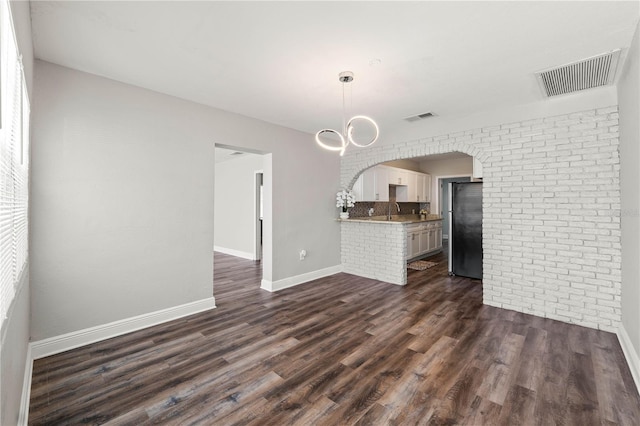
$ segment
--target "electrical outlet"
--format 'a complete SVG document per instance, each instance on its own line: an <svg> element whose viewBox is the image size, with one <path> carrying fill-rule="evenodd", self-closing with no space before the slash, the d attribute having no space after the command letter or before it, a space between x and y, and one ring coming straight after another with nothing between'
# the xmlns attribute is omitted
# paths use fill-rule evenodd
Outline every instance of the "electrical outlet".
<svg viewBox="0 0 640 426"><path fill-rule="evenodd" d="M304 250L301 250L299 254L299 258L301 261L305 259L307 252L306 254L306 250L302 249Z"/></svg>

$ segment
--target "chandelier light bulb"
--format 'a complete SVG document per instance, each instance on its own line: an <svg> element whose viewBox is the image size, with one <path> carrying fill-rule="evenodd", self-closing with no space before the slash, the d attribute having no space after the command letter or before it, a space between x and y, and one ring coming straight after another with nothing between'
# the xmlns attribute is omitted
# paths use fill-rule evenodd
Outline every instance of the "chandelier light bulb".
<svg viewBox="0 0 640 426"><path fill-rule="evenodd" d="M362 115L357 115L351 118L350 118L345 127L344 134L332 129L323 129L317 132L315 136L316 142L323 148L332 151L340 151L340 156L343 156L349 143L361 148L367 147L376 142L379 136L379 128L376 122L370 117ZM366 122L373 126L375 133L372 139L367 143L358 143L353 139L354 123L359 120ZM349 71L344 71L339 74L339 80L343 85L343 119L345 115L344 94L344 84L353 81L353 73ZM326 133L333 133L339 138L339 145L332 144L322 140L321 136Z"/></svg>
<svg viewBox="0 0 640 426"><path fill-rule="evenodd" d="M315 139L318 144L325 149L332 151L340 151L340 156L343 156L348 143L345 139L343 135L336 131L332 129L322 129L315 134ZM340 140L340 146L335 146L329 145L321 140L320 136L324 133L332 133L336 135Z"/></svg>
<svg viewBox="0 0 640 426"><path fill-rule="evenodd" d="M373 144L378 138L379 134L379 130L378 126L375 121L371 118L367 116L362 115L358 115L351 118L347 125L347 134L348 142L358 147L367 147ZM353 122L357 120L362 120L367 122L371 124L375 130L375 134L371 141L365 144L359 144L355 142L352 136L353 130Z"/></svg>

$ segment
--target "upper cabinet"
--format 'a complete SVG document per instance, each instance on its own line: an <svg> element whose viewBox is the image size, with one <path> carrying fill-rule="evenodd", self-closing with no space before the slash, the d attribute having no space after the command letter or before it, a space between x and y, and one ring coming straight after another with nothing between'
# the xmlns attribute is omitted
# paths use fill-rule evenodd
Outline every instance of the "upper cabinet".
<svg viewBox="0 0 640 426"><path fill-rule="evenodd" d="M418 197L417 202L431 202L431 175L427 174L418 174L421 176L422 186L419 179L418 186Z"/></svg>
<svg viewBox="0 0 640 426"><path fill-rule="evenodd" d="M380 201L389 202L389 172L388 168L381 166L375 168L375 201Z"/></svg>
<svg viewBox="0 0 640 426"><path fill-rule="evenodd" d="M406 174L406 185L396 187L396 198L398 202L430 202L431 176L427 174L405 170Z"/></svg>
<svg viewBox="0 0 640 426"><path fill-rule="evenodd" d="M413 174L413 176L409 178L408 193L408 202L430 202L430 198L431 176L427 174L414 172L409 172Z"/></svg>
<svg viewBox="0 0 640 426"><path fill-rule="evenodd" d="M408 185L409 175L410 171L393 167L388 167L389 173L389 184L394 185Z"/></svg>
<svg viewBox="0 0 640 426"><path fill-rule="evenodd" d="M400 201L411 202L416 202L418 197L417 186L419 180L420 180L417 173L410 171L407 174L407 180L406 187L396 187L396 199L405 198Z"/></svg>
<svg viewBox="0 0 640 426"><path fill-rule="evenodd" d="M385 202L389 202L389 185L396 185L396 202L430 202L431 184L431 176L427 174L391 167L379 165L366 170L362 173L353 186L353 191L357 202L373 202L378 201Z"/></svg>
<svg viewBox="0 0 640 426"><path fill-rule="evenodd" d="M365 201L369 202L376 201L389 202L389 177L388 168L383 166L377 166L366 170L362 173L353 186L353 190L356 201Z"/></svg>

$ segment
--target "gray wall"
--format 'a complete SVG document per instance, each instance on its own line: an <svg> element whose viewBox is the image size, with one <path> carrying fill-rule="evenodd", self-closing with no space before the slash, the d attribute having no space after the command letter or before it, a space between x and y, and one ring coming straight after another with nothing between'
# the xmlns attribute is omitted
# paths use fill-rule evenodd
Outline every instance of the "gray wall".
<svg viewBox="0 0 640 426"><path fill-rule="evenodd" d="M622 258L622 323L634 347L636 354L636 359L640 358L640 290L640 193L638 189L640 185L640 126L639 122L640 112L640 68L639 64L640 50L640 24L636 30L618 86L619 108L621 168L620 172L621 192Z"/></svg>
<svg viewBox="0 0 640 426"><path fill-rule="evenodd" d="M38 340L211 297L213 291L214 199L214 143L219 143L267 152L265 169L272 168L273 231L267 240L272 247L272 269L264 267L266 279L278 280L339 264L339 231L333 199L338 186L339 157L316 147L310 135L37 60L35 86L37 97L33 134L32 227L32 339ZM301 263L297 254L304 247L310 255Z"/></svg>
<svg viewBox="0 0 640 426"><path fill-rule="evenodd" d="M263 156L252 154L246 154L238 158L216 164L215 179L215 203L214 246L244 253L251 257L255 249L254 245L255 235L254 231L255 213L255 172L264 169Z"/></svg>
<svg viewBox="0 0 640 426"><path fill-rule="evenodd" d="M19 285L16 296L9 311L8 318L2 323L0 354L1 365L0 378L0 425L7 425L16 424L19 414L20 402L22 394L29 338L30 322L30 299L29 276L27 267L27 273L22 277L22 281ZM19 50L23 56L24 71L31 100L33 104L32 78L33 74L33 46L31 36L31 26L29 2L11 1L11 6Z"/></svg>

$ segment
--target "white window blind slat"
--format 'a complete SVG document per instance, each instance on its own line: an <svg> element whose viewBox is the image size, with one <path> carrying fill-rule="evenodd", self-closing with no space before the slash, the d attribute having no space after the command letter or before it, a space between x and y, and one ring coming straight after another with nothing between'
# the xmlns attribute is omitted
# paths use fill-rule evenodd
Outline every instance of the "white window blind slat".
<svg viewBox="0 0 640 426"><path fill-rule="evenodd" d="M0 319L4 321L13 300L20 278L28 259L29 145L29 120L30 112L27 92L8 1L0 0L0 175Z"/></svg>

